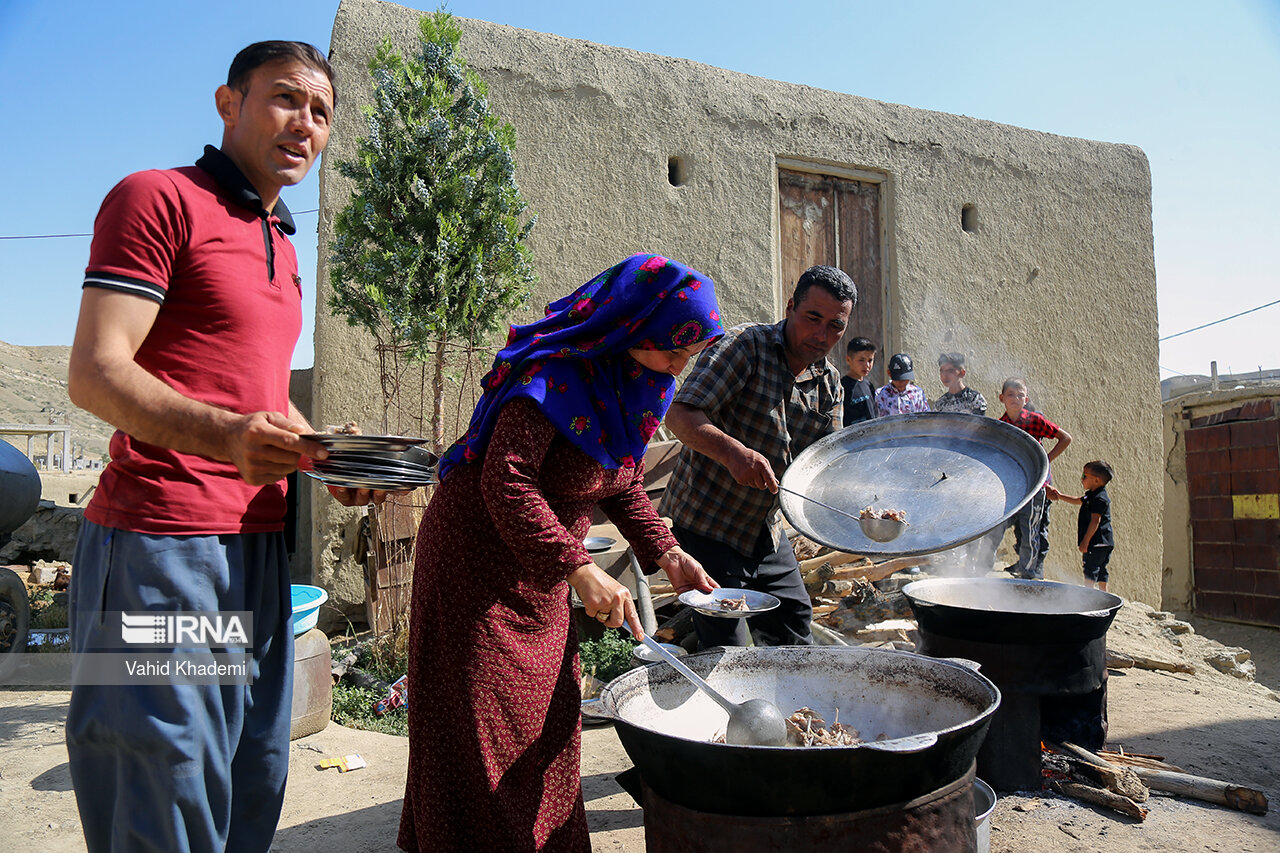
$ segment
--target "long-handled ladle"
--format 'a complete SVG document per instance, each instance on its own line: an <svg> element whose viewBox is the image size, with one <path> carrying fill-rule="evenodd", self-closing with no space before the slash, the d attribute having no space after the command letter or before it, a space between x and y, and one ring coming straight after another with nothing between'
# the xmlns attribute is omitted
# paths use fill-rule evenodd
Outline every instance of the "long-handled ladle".
<svg viewBox="0 0 1280 853"><path fill-rule="evenodd" d="M887 542L896 539L906 527L906 522L892 519L857 516L818 500L810 496L785 487L779 486L779 490L813 503L827 510L858 522L865 535L874 541L881 542Z"/></svg>
<svg viewBox="0 0 1280 853"><path fill-rule="evenodd" d="M642 641L649 648L720 705L729 715L725 736L726 743L734 745L763 746L785 746L787 737L785 719L778 707L773 702L763 699L752 699L740 704L733 703L721 695L704 680L663 646L646 635ZM629 625L624 621L623 626L630 630Z"/></svg>

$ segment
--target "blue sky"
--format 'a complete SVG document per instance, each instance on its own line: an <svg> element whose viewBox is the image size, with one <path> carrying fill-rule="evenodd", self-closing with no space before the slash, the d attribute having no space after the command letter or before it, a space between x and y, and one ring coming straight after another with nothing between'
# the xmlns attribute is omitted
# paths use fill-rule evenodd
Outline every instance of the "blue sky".
<svg viewBox="0 0 1280 853"><path fill-rule="evenodd" d="M1119 0L1064 3L1006 2L756 2L681 2L613 3L456 0L448 6L454 14L697 61L765 77L1070 136L1138 145L1150 160L1161 336L1170 335L1280 298L1280 0ZM294 37L327 49L337 2L219 2L0 0L0 146L5 204L0 207L0 237L90 232L100 199L121 176L139 169L187 164L220 135L212 94L236 51L253 40ZM19 345L70 344L89 238L0 240L0 340ZM1161 375L1208 372L1210 359L1225 373L1280 366L1280 304L1161 344ZM309 298L314 298L316 215L302 213L296 240ZM316 171L283 196L294 211L318 206ZM313 364L311 307L293 366ZM431 11L436 3L404 4Z"/></svg>

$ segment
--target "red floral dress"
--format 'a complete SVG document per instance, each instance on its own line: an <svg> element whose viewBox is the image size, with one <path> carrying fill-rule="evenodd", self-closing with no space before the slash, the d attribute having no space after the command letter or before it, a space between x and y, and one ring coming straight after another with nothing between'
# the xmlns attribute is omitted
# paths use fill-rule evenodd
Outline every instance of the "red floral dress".
<svg viewBox="0 0 1280 853"><path fill-rule="evenodd" d="M567 575L590 559L582 543L597 502L633 546L643 566L677 544L643 492L643 468L606 469L562 438L529 398L518 398L503 406L482 462L457 466L436 490L418 534L410 628L409 685L409 766L398 844L407 851L591 851L580 780L580 700L576 634L572 624Z"/></svg>

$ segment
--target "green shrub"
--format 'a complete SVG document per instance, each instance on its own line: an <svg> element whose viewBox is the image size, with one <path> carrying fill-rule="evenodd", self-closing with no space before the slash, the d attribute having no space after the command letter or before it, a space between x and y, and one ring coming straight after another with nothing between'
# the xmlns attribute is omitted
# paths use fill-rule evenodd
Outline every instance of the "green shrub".
<svg viewBox="0 0 1280 853"><path fill-rule="evenodd" d="M333 708L331 719L338 724L351 728L407 737L407 710L403 707L391 710L381 717L376 716L373 711L374 704L383 697L375 691L351 686L339 683L333 687Z"/></svg>
<svg viewBox="0 0 1280 853"><path fill-rule="evenodd" d="M592 675L599 680L606 683L632 668L636 664L631 655L636 643L619 629L606 629L599 640L584 640L579 643L579 651L583 675Z"/></svg>

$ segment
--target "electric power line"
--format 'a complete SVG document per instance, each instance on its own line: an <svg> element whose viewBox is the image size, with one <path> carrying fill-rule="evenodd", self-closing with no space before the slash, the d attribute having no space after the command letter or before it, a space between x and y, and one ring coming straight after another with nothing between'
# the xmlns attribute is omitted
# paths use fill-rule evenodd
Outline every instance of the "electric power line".
<svg viewBox="0 0 1280 853"><path fill-rule="evenodd" d="M26 240L45 239L93 237L92 233L70 233L66 234L17 235L0 235L0 240ZM298 211L290 211L294 216L298 215L309 214L318 212L318 208Z"/></svg>
<svg viewBox="0 0 1280 853"><path fill-rule="evenodd" d="M1278 304L1280 304L1280 300L1275 300L1265 304L1189 329L1173 334L1159 338L1157 342L1162 342L1225 322Z"/></svg>

